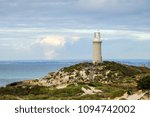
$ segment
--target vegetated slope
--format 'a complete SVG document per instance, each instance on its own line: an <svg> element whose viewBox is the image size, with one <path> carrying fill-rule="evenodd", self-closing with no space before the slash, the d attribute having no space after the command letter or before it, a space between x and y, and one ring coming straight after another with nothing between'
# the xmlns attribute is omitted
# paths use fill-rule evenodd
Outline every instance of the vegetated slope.
<svg viewBox="0 0 150 117"><path fill-rule="evenodd" d="M125 93L129 95L131 95L138 91L137 86L137 81L143 77L144 76L146 76L150 74L150 69L145 67L139 67L120 64L121 63L111 62L106 61L102 63L100 63L95 65L91 63L82 63L63 68L56 72L49 73L48 75L41 79L22 81L23 82L12 83L5 87L1 88L0 89L0 99L114 99L121 96Z"/></svg>

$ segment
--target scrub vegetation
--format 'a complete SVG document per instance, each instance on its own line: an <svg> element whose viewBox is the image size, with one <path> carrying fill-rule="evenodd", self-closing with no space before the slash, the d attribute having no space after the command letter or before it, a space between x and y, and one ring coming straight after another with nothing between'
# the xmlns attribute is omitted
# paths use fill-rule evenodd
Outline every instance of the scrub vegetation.
<svg viewBox="0 0 150 117"><path fill-rule="evenodd" d="M100 100L104 99L108 100L111 99L115 99L118 97L120 97L126 93L129 95L131 95L140 90L146 91L150 91L150 69L145 67L140 67L125 65L118 63L105 61L105 62L98 64L95 65L91 63L82 63L78 64L68 67L62 68L60 71L65 73L65 74L69 75L69 80L72 80L72 82L67 82L67 83L66 87L61 88L57 88L57 85L47 86L39 83L40 80L33 80L32 83L17 82L13 83L10 84L5 87L0 87L0 99L3 100L8 100L6 99L13 100ZM55 73L50 73L48 74L52 76L49 76L42 78L48 82L53 79L51 78L53 77L57 78L52 80L57 82L58 77L63 78L64 74L61 74L58 72ZM93 70L95 76L93 80L89 80L81 77L80 71L84 71L85 75L90 76L91 72L90 70ZM100 92L89 93L85 93L85 91L83 90L91 91L91 89L95 90ZM74 75L71 73L74 72ZM122 98L120 99L124 99L126 98Z"/></svg>

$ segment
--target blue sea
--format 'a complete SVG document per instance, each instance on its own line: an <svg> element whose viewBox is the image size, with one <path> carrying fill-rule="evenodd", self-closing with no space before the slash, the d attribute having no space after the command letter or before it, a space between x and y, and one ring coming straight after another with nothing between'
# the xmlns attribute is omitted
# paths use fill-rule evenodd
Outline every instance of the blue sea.
<svg viewBox="0 0 150 117"><path fill-rule="evenodd" d="M61 68L65 67L82 62L91 61L89 60L49 60L35 61L31 60L33 61L0 61L0 86L5 86L5 85L13 82L25 80L30 79L36 79L41 78L46 75L50 72L53 72L59 70ZM131 59L133 60L111 60L109 61L114 61L126 64L138 66L143 65L143 64L147 66L148 67L150 67L150 60L135 60Z"/></svg>

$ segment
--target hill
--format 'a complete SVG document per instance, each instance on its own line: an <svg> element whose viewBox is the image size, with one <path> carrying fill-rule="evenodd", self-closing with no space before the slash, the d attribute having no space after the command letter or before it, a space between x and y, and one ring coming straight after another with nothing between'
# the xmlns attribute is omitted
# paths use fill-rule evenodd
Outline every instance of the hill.
<svg viewBox="0 0 150 117"><path fill-rule="evenodd" d="M114 62L106 61L102 63L100 63L95 65L91 63L81 63L67 67L61 69L55 72L52 72L40 79L22 81L9 84L5 87L1 87L0 90L0 99L78 99L76 100L85 99L146 99L147 92L145 91L140 91L137 87L137 81L144 77L145 76L149 76L150 74L150 69L145 67L139 67L126 65Z"/></svg>

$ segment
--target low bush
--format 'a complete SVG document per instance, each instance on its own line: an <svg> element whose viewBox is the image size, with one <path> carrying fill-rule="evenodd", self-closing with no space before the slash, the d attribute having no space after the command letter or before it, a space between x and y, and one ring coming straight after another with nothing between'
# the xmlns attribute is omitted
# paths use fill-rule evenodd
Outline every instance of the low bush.
<svg viewBox="0 0 150 117"><path fill-rule="evenodd" d="M137 88L139 89L146 90L150 90L150 76L145 76L147 77L144 77L137 82Z"/></svg>

